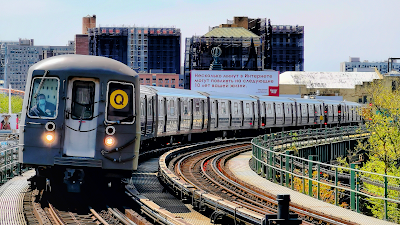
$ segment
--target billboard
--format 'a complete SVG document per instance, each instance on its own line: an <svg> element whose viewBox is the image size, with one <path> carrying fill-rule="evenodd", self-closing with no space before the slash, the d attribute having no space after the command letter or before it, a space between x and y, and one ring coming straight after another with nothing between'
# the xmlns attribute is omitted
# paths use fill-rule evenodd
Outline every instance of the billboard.
<svg viewBox="0 0 400 225"><path fill-rule="evenodd" d="M0 132L3 131L10 131L14 133L17 132L18 128L18 115L16 114L0 114Z"/></svg>
<svg viewBox="0 0 400 225"><path fill-rule="evenodd" d="M260 95L279 96L279 71L228 71L206 70L192 70L190 78L191 80L191 90L202 91L206 92L210 91L239 93L253 95Z"/></svg>

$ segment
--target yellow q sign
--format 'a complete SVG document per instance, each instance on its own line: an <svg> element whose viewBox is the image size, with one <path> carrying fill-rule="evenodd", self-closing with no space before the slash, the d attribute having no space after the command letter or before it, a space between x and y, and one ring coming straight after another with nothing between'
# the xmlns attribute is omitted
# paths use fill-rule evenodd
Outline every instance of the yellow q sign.
<svg viewBox="0 0 400 225"><path fill-rule="evenodd" d="M116 90L112 92L110 96L110 102L112 106L116 109L122 109L128 104L128 100L129 100L128 96L126 92L122 90Z"/></svg>

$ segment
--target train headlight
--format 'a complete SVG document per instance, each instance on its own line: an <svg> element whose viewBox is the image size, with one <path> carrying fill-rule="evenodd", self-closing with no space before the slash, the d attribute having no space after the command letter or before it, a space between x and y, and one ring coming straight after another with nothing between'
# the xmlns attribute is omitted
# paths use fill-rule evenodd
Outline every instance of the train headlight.
<svg viewBox="0 0 400 225"><path fill-rule="evenodd" d="M105 145L109 147L111 147L115 144L115 140L114 137L110 136L107 136L104 141Z"/></svg>
<svg viewBox="0 0 400 225"><path fill-rule="evenodd" d="M50 134L50 132L45 134L45 138L46 142L50 143L54 141L55 138L54 133L51 132Z"/></svg>

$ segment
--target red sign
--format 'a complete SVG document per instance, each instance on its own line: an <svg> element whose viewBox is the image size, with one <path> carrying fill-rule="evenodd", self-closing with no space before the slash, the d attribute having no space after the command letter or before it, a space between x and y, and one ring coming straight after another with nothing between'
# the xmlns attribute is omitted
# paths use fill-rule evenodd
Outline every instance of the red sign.
<svg viewBox="0 0 400 225"><path fill-rule="evenodd" d="M120 30L118 29L117 28L116 33L120 33Z"/></svg>
<svg viewBox="0 0 400 225"><path fill-rule="evenodd" d="M154 34L154 30L150 30L150 34Z"/></svg>
<svg viewBox="0 0 400 225"><path fill-rule="evenodd" d="M106 29L102 29L102 33L106 33Z"/></svg>
<svg viewBox="0 0 400 225"><path fill-rule="evenodd" d="M269 96L279 96L279 86L269 86Z"/></svg>
<svg viewBox="0 0 400 225"><path fill-rule="evenodd" d="M113 33L113 29L109 29L109 33Z"/></svg>

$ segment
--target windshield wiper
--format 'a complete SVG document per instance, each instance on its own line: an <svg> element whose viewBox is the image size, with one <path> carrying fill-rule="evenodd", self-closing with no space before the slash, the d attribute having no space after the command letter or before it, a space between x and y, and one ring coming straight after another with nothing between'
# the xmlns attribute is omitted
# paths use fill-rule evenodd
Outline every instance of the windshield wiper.
<svg viewBox="0 0 400 225"><path fill-rule="evenodd" d="M35 100L36 99L39 93L41 88L42 88L44 81L44 79L49 72L50 71L46 70L42 78L38 88L34 96Z"/></svg>

